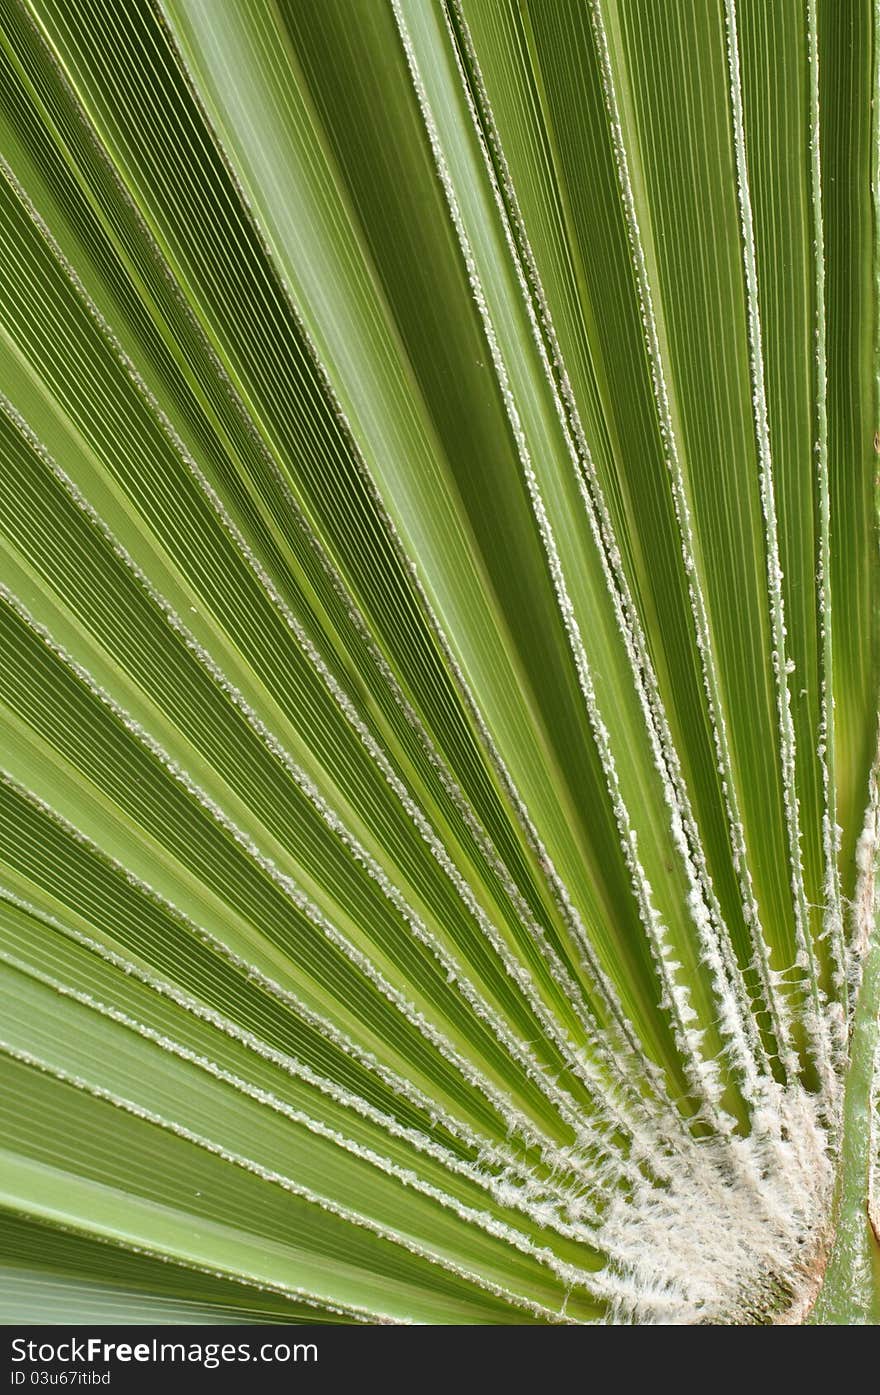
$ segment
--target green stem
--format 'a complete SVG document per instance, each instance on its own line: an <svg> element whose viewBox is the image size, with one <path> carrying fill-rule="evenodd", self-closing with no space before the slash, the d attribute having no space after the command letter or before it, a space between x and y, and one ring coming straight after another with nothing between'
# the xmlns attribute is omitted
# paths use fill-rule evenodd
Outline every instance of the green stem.
<svg viewBox="0 0 880 1395"><path fill-rule="evenodd" d="M836 1221L834 1239L824 1281L809 1321L816 1324L831 1325L880 1324L880 1247L867 1214L872 1153L877 1146L876 1121L871 1121L880 1019L880 918L875 913L869 920L869 939L863 962L863 975L855 1010L850 1047L850 1062L845 1086L841 1148L835 1200ZM873 779L873 818L877 819L876 784ZM871 884L865 891L873 891L873 871L864 876Z"/></svg>

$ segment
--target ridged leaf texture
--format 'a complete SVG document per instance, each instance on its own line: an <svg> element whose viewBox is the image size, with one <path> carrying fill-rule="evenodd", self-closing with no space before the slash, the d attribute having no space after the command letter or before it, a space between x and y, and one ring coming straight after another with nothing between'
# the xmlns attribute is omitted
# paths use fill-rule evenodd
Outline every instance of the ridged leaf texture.
<svg viewBox="0 0 880 1395"><path fill-rule="evenodd" d="M812 1313L823 1322L876 1322L877 1036L880 953L874 928L877 682L878 14L861 0L0 0L0 944L2 948L2 1310L8 1319L490 1323L792 1322Z"/></svg>

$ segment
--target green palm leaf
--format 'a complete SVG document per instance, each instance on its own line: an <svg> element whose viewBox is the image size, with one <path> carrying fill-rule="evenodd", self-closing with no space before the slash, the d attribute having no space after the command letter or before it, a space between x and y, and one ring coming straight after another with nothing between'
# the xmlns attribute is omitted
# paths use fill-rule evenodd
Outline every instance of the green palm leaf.
<svg viewBox="0 0 880 1395"><path fill-rule="evenodd" d="M878 22L870 3L769 5L762 0L258 0L4 0L0 7L0 647L0 944L3 1003L3 1313L17 1320L519 1322L877 1322L877 1063L880 946L874 928L878 642L874 470L877 412Z"/></svg>

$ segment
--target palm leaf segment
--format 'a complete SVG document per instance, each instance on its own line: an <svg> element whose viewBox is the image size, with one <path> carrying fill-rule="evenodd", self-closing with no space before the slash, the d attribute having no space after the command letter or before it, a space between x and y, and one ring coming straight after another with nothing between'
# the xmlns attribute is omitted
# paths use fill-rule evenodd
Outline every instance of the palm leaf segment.
<svg viewBox="0 0 880 1395"><path fill-rule="evenodd" d="M873 458L876 417L876 19L869 3L768 5L762 0L356 0L3 0L0 57L2 274L0 923L2 927L4 1310L13 1315L432 1322L765 1321L807 1310L836 1230L820 1318L871 1321L869 1191L880 948L872 937L876 807L867 788L875 743L877 668Z"/></svg>

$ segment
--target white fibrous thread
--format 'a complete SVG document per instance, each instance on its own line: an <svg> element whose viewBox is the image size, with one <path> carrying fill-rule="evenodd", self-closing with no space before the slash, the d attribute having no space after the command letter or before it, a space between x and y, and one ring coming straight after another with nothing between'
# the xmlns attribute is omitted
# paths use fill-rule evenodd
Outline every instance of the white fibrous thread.
<svg viewBox="0 0 880 1395"><path fill-rule="evenodd" d="M610 1260L604 1275L613 1317L619 1321L651 1324L773 1321L774 1315L799 1302L803 1291L812 1291L826 1238L825 1227L833 1181L827 1134L819 1118L815 1099L798 1087L770 1087L766 1109L754 1112L752 1137L695 1142L689 1164L682 1165L666 1190L645 1186L624 1203L614 1202L600 1234L602 1246Z"/></svg>
<svg viewBox="0 0 880 1395"><path fill-rule="evenodd" d="M817 608L820 650L820 711L817 745L823 792L822 834L825 869L825 901L823 929L832 955L834 985L841 995L844 1022L848 1008L845 938L838 859L840 846L836 812L835 737L831 697L833 668L831 575L830 570L831 529L827 405L827 355L825 301L825 264L819 96L818 18L816 0L807 0L808 55L810 70L810 191L813 220L813 255L816 278L816 469L819 506L819 541L817 565ZM838 1056L845 1051L845 1031L841 1029Z"/></svg>

